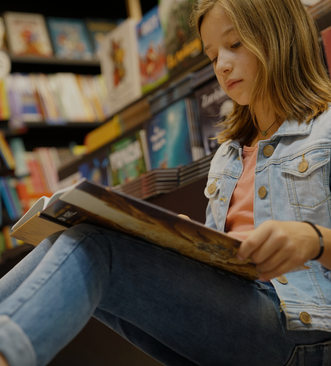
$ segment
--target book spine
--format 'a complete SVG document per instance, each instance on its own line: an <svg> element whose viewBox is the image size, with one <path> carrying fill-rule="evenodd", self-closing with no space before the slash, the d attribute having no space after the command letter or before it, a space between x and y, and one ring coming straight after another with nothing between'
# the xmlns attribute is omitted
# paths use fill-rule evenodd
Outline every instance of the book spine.
<svg viewBox="0 0 331 366"><path fill-rule="evenodd" d="M16 185L17 194L21 204L23 213L24 215L30 208L30 196L29 196L27 187L24 181L23 180L19 180Z"/></svg>
<svg viewBox="0 0 331 366"><path fill-rule="evenodd" d="M10 192L10 196L14 206L15 213L17 218L21 217L23 215L23 211L21 202L18 196L16 188L16 182L17 182L16 178L7 177L6 176L5 181L8 187L8 191Z"/></svg>
<svg viewBox="0 0 331 366"><path fill-rule="evenodd" d="M42 173L41 168L37 159L34 152L26 152L25 157L30 173L31 181L33 188L33 189L36 194L43 194L48 191L46 183L42 175Z"/></svg>
<svg viewBox="0 0 331 366"><path fill-rule="evenodd" d="M13 155L9 145L2 131L0 129L0 152L8 169L14 170L16 165L16 163Z"/></svg>
<svg viewBox="0 0 331 366"><path fill-rule="evenodd" d="M2 254L7 249L6 246L4 235L1 229L0 234L0 259Z"/></svg>
<svg viewBox="0 0 331 366"><path fill-rule="evenodd" d="M1 119L4 120L8 120L10 117L10 112L9 103L8 99L7 92L6 84L4 80L0 80L0 84L1 106Z"/></svg>
<svg viewBox="0 0 331 366"><path fill-rule="evenodd" d="M29 174L29 170L28 168L24 157L26 152L23 139L20 137L15 137L10 140L9 145L10 147L15 160L15 176L17 177L21 177L25 176Z"/></svg>
<svg viewBox="0 0 331 366"><path fill-rule="evenodd" d="M51 177L49 173L49 167L47 166L47 162L45 156L45 152L44 148L38 147L39 148L34 148L33 152L34 152L37 162L39 163L40 171L42 177L45 182L46 190L48 192L53 192L52 178Z"/></svg>
<svg viewBox="0 0 331 366"><path fill-rule="evenodd" d="M118 137L122 134L122 129L119 116L115 115L112 120L105 123L101 126L97 128L86 134L84 140L84 144L87 148L88 152L96 151L99 147L105 146L104 145Z"/></svg>
<svg viewBox="0 0 331 366"><path fill-rule="evenodd" d="M15 208L14 203L11 198L10 192L8 186L7 186L5 178L1 177L0 178L0 189L1 195L3 202L8 214L10 220L16 220L18 217L17 213L15 212Z"/></svg>

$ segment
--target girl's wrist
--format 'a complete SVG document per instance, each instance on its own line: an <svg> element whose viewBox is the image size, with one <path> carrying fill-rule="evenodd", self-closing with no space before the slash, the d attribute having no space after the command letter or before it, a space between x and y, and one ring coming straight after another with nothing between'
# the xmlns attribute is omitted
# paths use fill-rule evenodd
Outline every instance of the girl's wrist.
<svg viewBox="0 0 331 366"><path fill-rule="evenodd" d="M323 254L324 250L324 243L323 236L320 230L312 223L308 221L302 221L305 223L309 224L314 230L318 237L318 245L319 243L318 250L314 240L314 247L311 260L316 260L320 259Z"/></svg>

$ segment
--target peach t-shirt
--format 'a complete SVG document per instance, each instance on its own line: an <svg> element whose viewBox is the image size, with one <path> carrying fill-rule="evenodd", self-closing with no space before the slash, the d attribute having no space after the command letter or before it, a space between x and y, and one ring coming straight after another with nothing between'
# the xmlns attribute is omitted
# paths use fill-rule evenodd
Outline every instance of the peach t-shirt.
<svg viewBox="0 0 331 366"><path fill-rule="evenodd" d="M258 143L253 147L244 146L242 155L243 161L243 171L242 175L238 181L231 199L226 221L225 230L228 234L242 240L246 239L246 235L240 232L254 230L254 213L253 209L254 201L254 186L255 170L258 147Z"/></svg>

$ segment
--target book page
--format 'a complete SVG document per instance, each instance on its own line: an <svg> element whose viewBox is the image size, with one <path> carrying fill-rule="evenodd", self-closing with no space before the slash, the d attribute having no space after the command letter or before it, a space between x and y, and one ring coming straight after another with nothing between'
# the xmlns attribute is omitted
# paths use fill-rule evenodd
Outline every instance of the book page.
<svg viewBox="0 0 331 366"><path fill-rule="evenodd" d="M45 196L40 197L38 200L17 222L13 225L12 230L14 230L26 222L36 214L46 208L50 198Z"/></svg>
<svg viewBox="0 0 331 366"><path fill-rule="evenodd" d="M37 213L42 211L47 207L57 200L58 200L61 195L66 192L72 189L75 185L80 183L80 181L79 181L74 184L70 186L61 189L55 192L50 198L46 196L42 196L13 226L12 228L13 232L15 230L23 224L25 223Z"/></svg>

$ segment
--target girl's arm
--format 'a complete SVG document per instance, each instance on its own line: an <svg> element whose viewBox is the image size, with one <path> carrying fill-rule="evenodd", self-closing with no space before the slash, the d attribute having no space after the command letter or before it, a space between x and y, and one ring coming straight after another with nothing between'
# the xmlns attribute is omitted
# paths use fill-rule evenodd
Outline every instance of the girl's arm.
<svg viewBox="0 0 331 366"><path fill-rule="evenodd" d="M309 224L301 222L286 222L271 220L263 223L256 229L247 233L247 237L242 243L238 251L238 259L243 260L250 258L253 262L257 264L257 269L261 274L260 280L269 280L285 273L289 272L295 268L301 266L310 259L314 258L319 254L320 248L319 236L316 232ZM331 230L317 225L323 236L324 244L324 252L318 261L327 268L331 270Z"/></svg>

